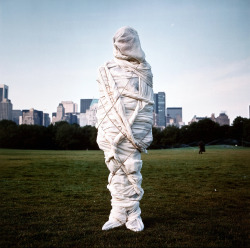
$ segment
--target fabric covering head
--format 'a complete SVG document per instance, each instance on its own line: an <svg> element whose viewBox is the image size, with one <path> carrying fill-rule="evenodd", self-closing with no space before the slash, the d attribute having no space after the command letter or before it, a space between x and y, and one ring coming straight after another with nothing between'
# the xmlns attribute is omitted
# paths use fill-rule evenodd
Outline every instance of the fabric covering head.
<svg viewBox="0 0 250 248"><path fill-rule="evenodd" d="M118 30L113 38L114 48L114 55L117 59L121 59L131 61L137 61L141 63L145 61L145 54L142 49L137 31L130 27L126 26L127 27L123 27Z"/></svg>
<svg viewBox="0 0 250 248"><path fill-rule="evenodd" d="M132 71L145 81L145 83L151 87L153 87L153 76L151 70L151 66L146 62L145 58L145 54L141 47L139 37L137 31L130 27L126 26L119 29L115 34L113 38L114 50L113 50L115 62L120 66L130 71Z"/></svg>
<svg viewBox="0 0 250 248"><path fill-rule="evenodd" d="M101 230L109 230L121 226L125 224L128 229L137 232L143 230L144 226L141 217L141 211L139 203L143 196L144 192L141 186L142 180L141 170L142 166L141 152L146 152L146 149L152 141L153 137L152 135L154 94L152 87L152 78L151 67L145 60L145 55L141 47L138 35L136 31L129 27L123 27L118 30L113 38L114 48L114 58L98 69L98 80L100 94L96 116L97 120L96 128L98 128L97 141L99 148L104 151L105 158L105 162L109 170L108 185L107 185L112 197L111 202L112 208L110 212L109 219L103 226Z"/></svg>

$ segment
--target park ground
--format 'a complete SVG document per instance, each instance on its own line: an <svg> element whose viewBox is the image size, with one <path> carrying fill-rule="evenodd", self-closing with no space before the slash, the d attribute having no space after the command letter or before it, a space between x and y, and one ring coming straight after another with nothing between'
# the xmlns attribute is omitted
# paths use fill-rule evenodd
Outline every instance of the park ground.
<svg viewBox="0 0 250 248"><path fill-rule="evenodd" d="M106 187L108 171L105 165L102 151L52 151L0 149L0 247L147 247L250 247L250 148L246 148L230 146L212 146L206 148L206 152L198 155L198 148L173 149L163 150L150 150L147 154L143 154L142 183L145 193L141 202L142 216L145 226L144 231L137 233L127 230L125 226L109 231L101 231L102 225L107 221L110 209L110 194Z"/></svg>

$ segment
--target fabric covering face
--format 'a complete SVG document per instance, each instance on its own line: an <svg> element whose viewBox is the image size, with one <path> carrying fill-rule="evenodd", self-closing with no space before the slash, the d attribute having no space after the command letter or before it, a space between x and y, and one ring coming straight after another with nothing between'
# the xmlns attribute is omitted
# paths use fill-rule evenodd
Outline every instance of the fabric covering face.
<svg viewBox="0 0 250 248"><path fill-rule="evenodd" d="M142 176L140 172L142 167L141 152L146 152L146 149L152 141L153 107L153 96L151 67L145 60L145 55L141 47L138 34L135 30L129 27L123 27L117 31L113 39L114 45L114 60L108 62L98 70L98 79L100 98L99 98L97 114L97 125L98 131L97 142L99 146L104 152L105 158L105 162L110 172L108 179L108 185L112 198L111 203L112 207L108 221L104 225L102 229L105 230L111 229L125 224L127 228L133 231L142 231L144 227L140 214L141 212L139 204L144 192L141 186L142 180Z"/></svg>
<svg viewBox="0 0 250 248"><path fill-rule="evenodd" d="M145 61L145 54L141 47L140 41L137 32L133 28L127 27L123 27L118 30L113 38L114 48L114 54L115 58L131 61L137 61L137 63L141 63Z"/></svg>

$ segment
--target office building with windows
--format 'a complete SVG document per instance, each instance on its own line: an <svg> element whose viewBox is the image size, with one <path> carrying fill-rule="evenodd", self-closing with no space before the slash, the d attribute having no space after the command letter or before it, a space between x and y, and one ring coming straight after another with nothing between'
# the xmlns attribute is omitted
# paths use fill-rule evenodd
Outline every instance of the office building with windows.
<svg viewBox="0 0 250 248"><path fill-rule="evenodd" d="M85 110L87 111L84 113L80 113L78 116L78 122L80 126L87 126L85 125L95 126L97 121L96 115L98 106L98 99L92 99L89 108Z"/></svg>
<svg viewBox="0 0 250 248"><path fill-rule="evenodd" d="M48 113L43 113L43 126L48 127L50 124L50 118Z"/></svg>
<svg viewBox="0 0 250 248"><path fill-rule="evenodd" d="M39 111L34 109L34 108L29 109L31 110L22 110L22 124L31 125L38 125L42 126L43 124L43 111Z"/></svg>
<svg viewBox="0 0 250 248"><path fill-rule="evenodd" d="M8 98L8 93L9 89L7 85L3 84L0 84L0 120L12 120L12 112L13 106L11 102Z"/></svg>
<svg viewBox="0 0 250 248"><path fill-rule="evenodd" d="M89 109L93 99L80 99L80 113L86 113L86 109L87 110Z"/></svg>
<svg viewBox="0 0 250 248"><path fill-rule="evenodd" d="M72 114L76 114L78 109L78 104L77 104L72 101L62 101L61 104L63 105L65 112L65 114L72 113Z"/></svg>
<svg viewBox="0 0 250 248"><path fill-rule="evenodd" d="M230 125L230 120L226 114L227 113L222 112L222 114L221 112L217 118L216 117L216 121L220 126L229 125Z"/></svg>
<svg viewBox="0 0 250 248"><path fill-rule="evenodd" d="M0 84L0 101L1 103L4 99L8 99L8 90L9 90L8 86L4 84Z"/></svg>
<svg viewBox="0 0 250 248"><path fill-rule="evenodd" d="M22 111L20 110L12 110L12 121L13 121L18 125L23 123L21 122L20 124L20 117L22 117Z"/></svg>
<svg viewBox="0 0 250 248"><path fill-rule="evenodd" d="M154 95L154 126L157 127L165 128L166 126L165 105L166 107L165 98L165 92L159 92L155 94Z"/></svg>
<svg viewBox="0 0 250 248"><path fill-rule="evenodd" d="M212 117L198 117L195 115L189 123L190 124L194 122L199 122L200 120L209 119L217 123L221 126L226 125L230 125L230 120L226 114L227 113L223 112L217 117L216 118L214 113L210 116Z"/></svg>
<svg viewBox="0 0 250 248"><path fill-rule="evenodd" d="M167 126L172 125L179 127L182 125L182 107L168 107L166 110L166 124Z"/></svg>

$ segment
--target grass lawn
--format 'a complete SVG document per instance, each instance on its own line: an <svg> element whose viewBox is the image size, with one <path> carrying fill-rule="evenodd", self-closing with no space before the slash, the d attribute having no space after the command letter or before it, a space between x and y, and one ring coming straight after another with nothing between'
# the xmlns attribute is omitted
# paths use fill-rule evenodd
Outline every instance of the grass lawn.
<svg viewBox="0 0 250 248"><path fill-rule="evenodd" d="M142 216L145 226L145 230L139 233L135 233L122 227L108 231L101 231L102 226L108 219L110 208L110 194L106 187L107 183L108 171L104 163L103 152L99 151L46 151L14 150L0 149L0 247L147 247L250 247L250 148L216 146L207 148L206 153L199 155L198 150L194 148L159 150L150 150L148 155L143 155L143 186L145 193L141 202Z"/></svg>

